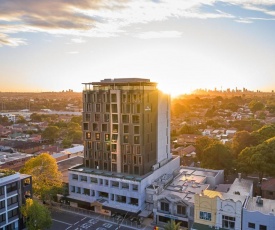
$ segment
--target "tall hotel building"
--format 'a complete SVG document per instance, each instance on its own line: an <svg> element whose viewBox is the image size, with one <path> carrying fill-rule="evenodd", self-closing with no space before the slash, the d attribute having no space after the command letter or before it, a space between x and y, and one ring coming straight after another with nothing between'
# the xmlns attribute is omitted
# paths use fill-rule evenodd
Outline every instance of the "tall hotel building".
<svg viewBox="0 0 275 230"><path fill-rule="evenodd" d="M116 210L123 210L127 212L138 213L146 208L145 197L145 188L155 180L165 173L171 173L180 165L178 157L172 157L170 149L170 96L163 93L157 89L157 83L152 82L148 79L134 78L119 78L117 79L104 79L99 82L83 83L84 87L83 94L83 128L84 150L84 160L82 165L75 166L69 170L69 188L71 205L83 207L88 207L97 211L107 213Z"/></svg>

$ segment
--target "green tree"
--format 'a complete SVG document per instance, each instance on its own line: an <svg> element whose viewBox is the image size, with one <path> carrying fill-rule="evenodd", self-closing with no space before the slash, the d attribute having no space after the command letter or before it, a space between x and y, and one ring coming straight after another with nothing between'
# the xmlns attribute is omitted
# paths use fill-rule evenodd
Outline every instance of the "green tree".
<svg viewBox="0 0 275 230"><path fill-rule="evenodd" d="M254 119L250 119L248 120L236 120L232 122L230 122L231 126L236 128L241 131L241 130L245 130L249 132L251 132L257 130L263 126L263 123L262 125L261 121Z"/></svg>
<svg viewBox="0 0 275 230"><path fill-rule="evenodd" d="M266 110L270 112L271 113L275 113L275 103L271 104L270 104L266 106Z"/></svg>
<svg viewBox="0 0 275 230"><path fill-rule="evenodd" d="M258 144L259 144L270 138L274 137L275 135L275 124L271 124L269 125L265 125L256 131L252 132L251 135L255 138L255 142L256 140Z"/></svg>
<svg viewBox="0 0 275 230"><path fill-rule="evenodd" d="M188 113L190 110L189 106L186 105L181 102L180 102L176 100L174 101L172 101L171 108L171 113L172 115L177 117L178 116L179 116L184 113Z"/></svg>
<svg viewBox="0 0 275 230"><path fill-rule="evenodd" d="M196 147L196 156L200 162L202 159L202 158L204 150L212 144L219 141L216 140L211 138L210 138L206 136L202 136L204 137L200 137L197 139L195 147Z"/></svg>
<svg viewBox="0 0 275 230"><path fill-rule="evenodd" d="M38 156L33 158L32 158L26 162L24 167L19 171L22 173L28 174L32 176L32 185L35 196L43 200L47 200L51 201L56 194L58 190L62 187L62 173L58 169L56 161L52 156L47 153L43 153Z"/></svg>
<svg viewBox="0 0 275 230"><path fill-rule="evenodd" d="M72 140L69 138L64 138L62 142L63 149L64 148L70 148L72 145Z"/></svg>
<svg viewBox="0 0 275 230"><path fill-rule="evenodd" d="M19 115L16 120L16 123L26 124L27 122L25 118L21 115Z"/></svg>
<svg viewBox="0 0 275 230"><path fill-rule="evenodd" d="M274 176L275 174L274 166L275 164L275 137L273 137L256 146L246 148L240 152L238 159L238 167L240 171L246 173L246 174L253 173L257 173L260 181L262 181L262 179L264 175L269 176Z"/></svg>
<svg viewBox="0 0 275 230"><path fill-rule="evenodd" d="M207 110L206 114L204 115L207 117L213 117L214 116L216 111L216 107L214 106L212 106L212 108Z"/></svg>
<svg viewBox="0 0 275 230"><path fill-rule="evenodd" d="M81 125L77 124L79 123L74 122L70 122L67 124L67 128L70 130L81 130Z"/></svg>
<svg viewBox="0 0 275 230"><path fill-rule="evenodd" d="M36 113L32 113L30 116L30 119L34 122L41 122L42 120L42 115Z"/></svg>
<svg viewBox="0 0 275 230"><path fill-rule="evenodd" d="M182 126L179 132L181 134L199 134L200 132L193 126L185 124L185 125Z"/></svg>
<svg viewBox="0 0 275 230"><path fill-rule="evenodd" d="M223 144L218 142L214 142L216 143L213 143L203 151L203 154L201 163L201 167L206 168L218 170L224 170L225 174L225 176L229 174L233 167L234 162L233 160L233 156L230 148Z"/></svg>
<svg viewBox="0 0 275 230"><path fill-rule="evenodd" d="M71 122L73 122L79 124L81 127L82 123L82 116L74 116L71 118Z"/></svg>
<svg viewBox="0 0 275 230"><path fill-rule="evenodd" d="M55 126L61 129L62 128L67 128L68 123L64 121L57 121L59 122L51 123L51 126Z"/></svg>
<svg viewBox="0 0 275 230"><path fill-rule="evenodd" d="M258 118L259 119L263 120L267 118L266 117L265 111L264 113L263 111L259 113Z"/></svg>
<svg viewBox="0 0 275 230"><path fill-rule="evenodd" d="M53 143L59 136L60 130L61 129L56 126L48 126L42 133L42 138L45 139L46 139Z"/></svg>
<svg viewBox="0 0 275 230"><path fill-rule="evenodd" d="M47 208L39 203L35 200L29 198L26 200L26 204L22 205L20 209L21 213L25 217L26 221L26 225L28 230L39 230L48 229L51 227L52 223L50 212Z"/></svg>
<svg viewBox="0 0 275 230"><path fill-rule="evenodd" d="M233 137L231 146L234 153L235 157L237 157L241 151L247 147L250 147L255 145L255 138L253 136L252 137L248 131L237 131Z"/></svg>
<svg viewBox="0 0 275 230"><path fill-rule="evenodd" d="M179 230L180 228L180 222L176 223L175 220L170 220L170 222L169 220L165 226L164 225L164 230Z"/></svg>
<svg viewBox="0 0 275 230"><path fill-rule="evenodd" d="M224 105L223 107L224 109L228 109L234 112L236 112L238 110L239 106L236 104L231 102L229 103Z"/></svg>
<svg viewBox="0 0 275 230"><path fill-rule="evenodd" d="M248 104L250 105L248 105L251 111L254 112L264 109L265 106L262 102L253 100Z"/></svg>
<svg viewBox="0 0 275 230"><path fill-rule="evenodd" d="M73 131L69 132L70 137L72 138L72 142L75 143L82 143L82 135L83 135L82 131L78 130L77 131Z"/></svg>

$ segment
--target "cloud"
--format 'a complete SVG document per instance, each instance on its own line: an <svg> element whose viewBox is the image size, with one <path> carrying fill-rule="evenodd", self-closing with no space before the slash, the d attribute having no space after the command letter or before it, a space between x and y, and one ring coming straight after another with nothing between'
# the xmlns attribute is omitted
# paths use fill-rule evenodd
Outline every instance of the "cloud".
<svg viewBox="0 0 275 230"><path fill-rule="evenodd" d="M24 42L24 39L18 38L12 38L8 36L5 34L0 33L0 47L3 46L10 46L15 47L21 45L25 45L27 44L25 40Z"/></svg>
<svg viewBox="0 0 275 230"><path fill-rule="evenodd" d="M145 32L138 35L137 37L143 39L161 38L176 38L181 37L182 33L178 31L148 31L150 32Z"/></svg>
<svg viewBox="0 0 275 230"><path fill-rule="evenodd" d="M242 18L238 19L237 19L234 21L241 23L249 24L253 23L253 20L246 19Z"/></svg>
<svg viewBox="0 0 275 230"><path fill-rule="evenodd" d="M78 44L82 43L85 43L86 41L82 39L84 38L73 38L70 40L74 43L80 43Z"/></svg>
<svg viewBox="0 0 275 230"><path fill-rule="evenodd" d="M221 1L211 0L194 0L190 1L176 0L111 0L83 0L79 1L75 0L56 0L52 1L42 0L1 0L0 9L0 21L1 45L12 44L20 45L27 43L22 39L13 37L15 33L27 32L31 33L44 32L56 35L67 35L81 37L113 37L125 33L128 26L135 24L143 24L155 21L164 21L173 18L192 18L205 19L230 18L242 22L246 22L251 21L246 18L240 19L233 14L219 10L217 6L218 2L235 5L244 9L248 9L258 11L270 16L274 16L275 14L271 6L275 6L275 0L261 0L259 5L259 0L225 0ZM214 9L211 13L204 11L202 6L207 6ZM78 40L73 38L72 41L80 43L85 40ZM165 34L158 34L158 36L174 36ZM138 35L143 39L146 33ZM151 36L156 36L152 33Z"/></svg>
<svg viewBox="0 0 275 230"><path fill-rule="evenodd" d="M66 53L70 54L78 54L80 52L76 51L71 51Z"/></svg>

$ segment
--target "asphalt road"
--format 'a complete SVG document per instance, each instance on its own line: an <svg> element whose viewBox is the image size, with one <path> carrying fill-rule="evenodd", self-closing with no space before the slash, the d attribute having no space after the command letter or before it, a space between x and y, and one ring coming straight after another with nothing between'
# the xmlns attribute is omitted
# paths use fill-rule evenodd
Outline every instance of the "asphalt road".
<svg viewBox="0 0 275 230"><path fill-rule="evenodd" d="M49 230L119 230L117 229L123 230L136 229L131 227L121 226L119 228L118 224L107 220L101 219L99 219L100 215L96 215L96 213L94 216L88 217L83 216L76 213L69 212L62 210L55 210L55 209L51 211L52 215L52 226Z"/></svg>

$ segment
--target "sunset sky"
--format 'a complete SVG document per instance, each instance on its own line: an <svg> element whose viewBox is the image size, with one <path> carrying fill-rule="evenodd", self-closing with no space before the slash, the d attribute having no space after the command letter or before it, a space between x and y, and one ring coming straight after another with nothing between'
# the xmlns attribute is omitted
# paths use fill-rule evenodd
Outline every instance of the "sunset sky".
<svg viewBox="0 0 275 230"><path fill-rule="evenodd" d="M97 81L107 78L128 78L132 77L147 78L158 83L160 89L173 95L188 93L197 88L220 89L234 88L267 91L275 90L275 0L226 0L222 1L208 0L105 0L55 0L51 1L41 0L0 0L0 91L32 91L36 92L47 91L59 91L71 89L81 92L83 87L82 83Z"/></svg>

